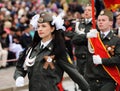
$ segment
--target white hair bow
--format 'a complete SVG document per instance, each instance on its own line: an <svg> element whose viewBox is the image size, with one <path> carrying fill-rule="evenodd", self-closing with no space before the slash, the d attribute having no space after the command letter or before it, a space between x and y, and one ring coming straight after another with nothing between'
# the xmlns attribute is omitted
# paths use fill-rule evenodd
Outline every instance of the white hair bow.
<svg viewBox="0 0 120 91"><path fill-rule="evenodd" d="M37 23L39 22L37 22L40 16L41 15L38 14L34 15L30 21L30 23L36 31L37 28Z"/></svg>

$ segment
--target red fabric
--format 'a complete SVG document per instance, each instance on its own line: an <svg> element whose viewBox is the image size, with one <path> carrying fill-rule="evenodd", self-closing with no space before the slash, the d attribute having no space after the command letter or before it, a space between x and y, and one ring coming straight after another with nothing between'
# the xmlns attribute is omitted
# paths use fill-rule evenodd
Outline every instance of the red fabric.
<svg viewBox="0 0 120 91"><path fill-rule="evenodd" d="M95 17L95 13L94 9L95 5L94 4L94 0L91 0L92 6L92 28L95 29L96 29Z"/></svg>
<svg viewBox="0 0 120 91"><path fill-rule="evenodd" d="M120 4L120 0L103 0L106 8L110 8L115 5L118 4Z"/></svg>
<svg viewBox="0 0 120 91"><path fill-rule="evenodd" d="M101 40L99 36L99 33L97 38L91 38L89 39L91 43L93 48L94 48L95 54L96 55L100 55L101 58L110 58L110 56L105 47L104 46L104 45ZM108 73L111 77L112 78L120 85L120 75L119 71L116 66L110 67L109 67L103 65L104 70Z"/></svg>
<svg viewBox="0 0 120 91"><path fill-rule="evenodd" d="M71 27L69 27L65 30L68 31L72 31L73 28Z"/></svg>
<svg viewBox="0 0 120 91"><path fill-rule="evenodd" d="M60 91L64 91L62 84L62 80L57 86L59 90Z"/></svg>
<svg viewBox="0 0 120 91"><path fill-rule="evenodd" d="M120 91L120 85L117 85L116 87L116 91Z"/></svg>

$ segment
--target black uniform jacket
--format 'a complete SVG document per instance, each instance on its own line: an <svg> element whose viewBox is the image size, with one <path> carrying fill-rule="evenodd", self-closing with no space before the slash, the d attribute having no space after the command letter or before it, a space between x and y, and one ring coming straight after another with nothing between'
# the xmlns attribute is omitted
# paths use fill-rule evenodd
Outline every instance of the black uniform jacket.
<svg viewBox="0 0 120 91"><path fill-rule="evenodd" d="M79 62L83 63L87 61L88 59L88 50L87 46L88 44L86 40L85 42L82 38L85 38L83 37L80 39L79 39L77 35L78 35L76 32L72 31L68 32L67 31L66 36L67 36L71 38L72 43L75 47L75 55L77 58L77 60L81 60ZM82 36L89 32L92 26L92 22L90 22L87 24L85 23L85 19L82 19L80 22L79 26L79 30L81 31L84 30L85 34L82 34Z"/></svg>
<svg viewBox="0 0 120 91"><path fill-rule="evenodd" d="M106 50L110 52L109 53L111 57L112 58L102 58L102 64L106 66L111 66L109 67L115 66L115 65L119 67L120 65L120 38L118 38L111 30L108 35L103 39L102 40L103 44L106 46ZM86 62L85 73L85 77L88 79L93 80L91 79L106 80L112 80L112 79L104 69L101 64L97 65L96 66L93 62L92 55L94 55L89 53L89 58L87 59L90 59ZM78 39L79 40L79 44L81 44L87 40L86 36L84 35L77 35L76 38L77 38L76 43ZM109 50L109 48L112 48L111 52L112 51L111 53Z"/></svg>
<svg viewBox="0 0 120 91"><path fill-rule="evenodd" d="M53 44L51 43L49 43L48 46L41 50L40 49L40 44L37 45L33 50L30 56L30 58L34 58L32 57L36 56L35 62L33 66L32 67L28 67L28 70L26 71L24 70L23 65L24 61L23 61L25 58L25 52L22 53L19 59L17 64L15 74L14 72L14 77L15 79L20 76L24 76L23 77L28 73L29 83L29 91L58 91L57 85L62 79L64 70L73 80L74 81L79 85L82 90L83 91L89 91L89 86L85 79L82 77L76 69L74 65L69 63L66 57L67 57L66 55L58 59L53 61L53 63L55 67L56 68L52 69L49 67L46 69L43 68L43 66L45 63L45 61L43 57L50 54L53 49Z"/></svg>

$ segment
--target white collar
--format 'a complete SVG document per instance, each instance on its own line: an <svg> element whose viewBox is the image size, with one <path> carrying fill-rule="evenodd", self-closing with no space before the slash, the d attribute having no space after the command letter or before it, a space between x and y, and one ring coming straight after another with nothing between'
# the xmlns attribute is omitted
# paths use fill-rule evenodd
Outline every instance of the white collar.
<svg viewBox="0 0 120 91"><path fill-rule="evenodd" d="M106 35L103 37L106 37L110 31L111 30L104 32L101 31L100 33Z"/></svg>
<svg viewBox="0 0 120 91"><path fill-rule="evenodd" d="M86 19L84 20L88 23L91 22L92 18L88 18L90 19Z"/></svg>
<svg viewBox="0 0 120 91"><path fill-rule="evenodd" d="M45 42L42 42L41 40L41 45L43 45L43 49L44 48L50 43L52 39L49 40Z"/></svg>

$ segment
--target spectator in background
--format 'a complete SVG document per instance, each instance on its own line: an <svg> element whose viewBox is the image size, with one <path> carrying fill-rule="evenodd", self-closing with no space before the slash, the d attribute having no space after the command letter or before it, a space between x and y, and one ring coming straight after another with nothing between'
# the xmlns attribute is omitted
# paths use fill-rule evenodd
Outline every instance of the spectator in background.
<svg viewBox="0 0 120 91"><path fill-rule="evenodd" d="M18 18L20 19L23 15L27 15L26 4L23 0L20 4L20 9L18 11Z"/></svg>
<svg viewBox="0 0 120 91"><path fill-rule="evenodd" d="M78 12L74 12L73 18L75 19L79 19L78 20L82 18L81 14Z"/></svg>
<svg viewBox="0 0 120 91"><path fill-rule="evenodd" d="M7 50L2 48L1 41L0 44L0 68L5 67L7 66L7 62L8 52Z"/></svg>
<svg viewBox="0 0 120 91"><path fill-rule="evenodd" d="M30 45L32 41L32 36L30 35L31 27L30 29L29 25L28 25L24 28L23 33L20 38L20 43L24 49L28 48Z"/></svg>
<svg viewBox="0 0 120 91"><path fill-rule="evenodd" d="M47 6L51 0L44 0L45 5Z"/></svg>
<svg viewBox="0 0 120 91"><path fill-rule="evenodd" d="M10 28L12 27L12 23L9 21L5 21L4 24L4 32L5 30L7 34L10 34Z"/></svg>
<svg viewBox="0 0 120 91"><path fill-rule="evenodd" d="M7 66L8 52L8 48L6 44L4 39L2 38L7 37L7 34L4 30L0 35L0 68L5 67Z"/></svg>
<svg viewBox="0 0 120 91"><path fill-rule="evenodd" d="M19 28L17 29L16 29L14 37L15 38L19 41L18 43L20 43L20 37L21 39L22 33L22 32Z"/></svg>
<svg viewBox="0 0 120 91"><path fill-rule="evenodd" d="M27 19L26 15L22 15L20 19L19 18L19 22L17 22L16 27L18 28L23 32L28 23L27 20L28 22L28 17Z"/></svg>
<svg viewBox="0 0 120 91"><path fill-rule="evenodd" d="M58 11L57 0L51 0L48 5L48 6L52 12L58 13Z"/></svg>
<svg viewBox="0 0 120 91"><path fill-rule="evenodd" d="M17 41L14 41L15 31L16 31L14 27L12 27L9 34L8 35L6 40L9 46L9 51L13 52L14 54L15 52L16 58L17 59L18 59L20 52L24 50L23 49L21 45L21 44L15 42Z"/></svg>
<svg viewBox="0 0 120 91"><path fill-rule="evenodd" d="M69 6L66 0L60 0L60 4L64 12L67 12L69 8Z"/></svg>
<svg viewBox="0 0 120 91"><path fill-rule="evenodd" d="M0 10L0 34L1 34L4 28L4 15Z"/></svg>
<svg viewBox="0 0 120 91"><path fill-rule="evenodd" d="M6 61L11 59L15 59L16 58L15 53L9 50L9 46L7 42L7 37L8 35L4 30L1 34L0 39L1 37L1 41L2 49L7 50L8 54L7 59ZM6 66L12 66L13 64L13 62L6 62Z"/></svg>
<svg viewBox="0 0 120 91"><path fill-rule="evenodd" d="M73 0L69 5L69 11L74 12L72 13L76 12L83 13L84 12L83 8L78 2L78 0Z"/></svg>

